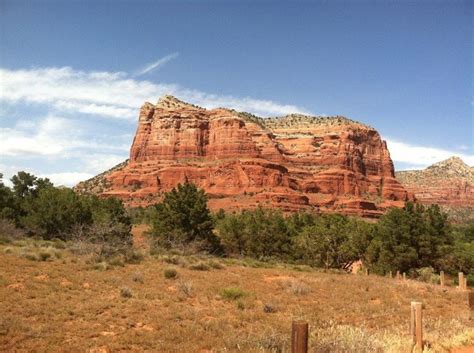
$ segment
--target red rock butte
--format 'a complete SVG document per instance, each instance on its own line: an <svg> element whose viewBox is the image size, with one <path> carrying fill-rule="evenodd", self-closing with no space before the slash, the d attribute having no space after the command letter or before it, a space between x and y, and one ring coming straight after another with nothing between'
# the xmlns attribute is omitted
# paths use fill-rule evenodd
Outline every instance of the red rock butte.
<svg viewBox="0 0 474 353"><path fill-rule="evenodd" d="M410 192L414 194L418 202L426 204L437 204L454 208L474 208L474 168L467 165L458 157L452 157L448 159L434 164L423 170L414 170L400 171L396 173L396 177L406 188Z"/></svg>
<svg viewBox="0 0 474 353"><path fill-rule="evenodd" d="M237 210L259 207L278 207L284 211L311 210L322 212L336 212L367 217L377 217L390 207L402 207L409 196L403 186L395 179L394 168L387 146L375 129L358 122L342 117L316 117L294 114L276 118L264 118L223 108L209 110L185 103L171 96L165 96L155 105L146 102L140 109L138 126L130 152L130 159L96 177L77 185L75 190L120 198L129 206L145 206L159 201L164 193L187 179L206 191L211 209Z"/></svg>

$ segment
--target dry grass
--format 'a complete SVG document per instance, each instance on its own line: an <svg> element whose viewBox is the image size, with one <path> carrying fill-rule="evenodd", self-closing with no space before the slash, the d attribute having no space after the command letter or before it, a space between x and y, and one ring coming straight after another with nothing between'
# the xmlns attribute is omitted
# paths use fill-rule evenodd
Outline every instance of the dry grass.
<svg viewBox="0 0 474 353"><path fill-rule="evenodd" d="M408 352L410 348L408 325L410 314L410 301L419 300L424 303L425 335L429 352L447 352L451 347L474 344L474 328L468 318L467 295L452 288L442 290L436 286L410 281L403 282L381 277L349 275L280 266L262 269L256 262L226 260L226 266L210 266L208 271L196 271L188 265L179 267L179 280L171 281L164 278L163 273L170 265L201 263L205 260L178 256L169 262L148 255L141 263L110 267L106 265L97 269L87 263L87 257L72 255L68 250L60 250L60 256L53 255L45 261L31 261L21 255L26 247L39 248L9 244L0 247L0 269L9 269L0 273L0 351L70 351L139 352L287 352L289 347L291 320L304 319L310 323L310 348L314 352ZM231 287L231 298L222 293ZM215 263L224 262L214 258Z"/></svg>

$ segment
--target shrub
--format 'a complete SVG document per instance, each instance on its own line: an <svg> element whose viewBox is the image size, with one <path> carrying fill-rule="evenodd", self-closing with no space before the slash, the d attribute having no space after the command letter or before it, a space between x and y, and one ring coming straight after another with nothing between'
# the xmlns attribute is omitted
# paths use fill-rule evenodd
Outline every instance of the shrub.
<svg viewBox="0 0 474 353"><path fill-rule="evenodd" d="M192 282L188 281L179 281L177 285L178 290L187 297L190 297L192 294L193 287Z"/></svg>
<svg viewBox="0 0 474 353"><path fill-rule="evenodd" d="M108 268L108 264L106 262L102 261L102 262L97 263L93 265L93 268L100 271L106 271Z"/></svg>
<svg viewBox="0 0 474 353"><path fill-rule="evenodd" d="M164 277L167 279L175 279L178 275L178 273L176 269L172 268L166 268L164 271Z"/></svg>
<svg viewBox="0 0 474 353"><path fill-rule="evenodd" d="M112 266L116 266L121 267L125 266L125 264L122 256L118 255L111 257L108 260L108 264ZM97 258L97 261L101 261L101 257Z"/></svg>
<svg viewBox="0 0 474 353"><path fill-rule="evenodd" d="M208 261L209 268L210 267L214 269L223 269L224 267L220 262L212 260Z"/></svg>
<svg viewBox="0 0 474 353"><path fill-rule="evenodd" d="M243 290L241 288L235 287L227 287L229 288L225 288L221 289L219 293L222 298L226 300L236 300L244 297L244 296L248 294Z"/></svg>
<svg viewBox="0 0 474 353"><path fill-rule="evenodd" d="M7 244L11 243L25 235L25 232L21 229L16 227L14 223L12 221L5 219L0 218L0 244Z"/></svg>
<svg viewBox="0 0 474 353"><path fill-rule="evenodd" d="M199 262L199 263L191 265L189 268L193 270L202 271L206 271L210 270L210 267L206 264L202 262Z"/></svg>
<svg viewBox="0 0 474 353"><path fill-rule="evenodd" d="M45 250L40 250L38 255L40 260L42 261L46 261L52 257L52 252L47 249Z"/></svg>
<svg viewBox="0 0 474 353"><path fill-rule="evenodd" d="M311 292L311 288L306 284L304 282L298 281L290 281L289 286L289 288L290 292L296 295L303 295L307 294Z"/></svg>
<svg viewBox="0 0 474 353"><path fill-rule="evenodd" d="M131 249L127 249L124 253L124 259L125 263L132 264L137 264L141 262L145 257L145 253L144 255L143 251L130 248Z"/></svg>
<svg viewBox="0 0 474 353"><path fill-rule="evenodd" d="M439 275L437 275L432 267L425 267L417 270L416 269L416 273L417 275L419 280L424 282L436 284L439 283Z"/></svg>
<svg viewBox="0 0 474 353"><path fill-rule="evenodd" d="M217 251L219 248L219 239L213 234L213 221L209 210L207 206L207 198L203 190L198 189L194 184L190 183L186 180L184 184L178 184L177 188L173 188L170 192L166 193L163 202L156 205L150 234L155 238L157 244L167 248L177 247L183 250L198 250Z"/></svg>
<svg viewBox="0 0 474 353"><path fill-rule="evenodd" d="M37 253L33 253L29 252L22 255L27 259L33 261L39 261L41 260L38 254Z"/></svg>
<svg viewBox="0 0 474 353"><path fill-rule="evenodd" d="M66 240L75 224L92 224L92 216L90 211L84 204L76 193L69 189L60 189L52 187L47 187L40 190L35 197L30 197L23 204L24 216L20 218L21 225L30 231L46 239L51 239L55 237Z"/></svg>
<svg viewBox="0 0 474 353"><path fill-rule="evenodd" d="M135 281L133 282L144 283L144 280L142 274L138 272L136 272L132 274L132 280Z"/></svg>
<svg viewBox="0 0 474 353"><path fill-rule="evenodd" d="M276 313L278 311L275 305L267 303L265 305L264 303L263 309L264 313Z"/></svg>
<svg viewBox="0 0 474 353"><path fill-rule="evenodd" d="M120 293L121 297L126 298L131 298L133 295L133 293L131 289L127 287L122 287L120 291Z"/></svg>
<svg viewBox="0 0 474 353"><path fill-rule="evenodd" d="M245 305L243 301L239 300L237 302L237 309L239 310L243 310L245 309Z"/></svg>
<svg viewBox="0 0 474 353"><path fill-rule="evenodd" d="M181 261L180 257L175 255L171 256L166 255L161 258L164 262L175 265L177 265L181 264L182 261Z"/></svg>

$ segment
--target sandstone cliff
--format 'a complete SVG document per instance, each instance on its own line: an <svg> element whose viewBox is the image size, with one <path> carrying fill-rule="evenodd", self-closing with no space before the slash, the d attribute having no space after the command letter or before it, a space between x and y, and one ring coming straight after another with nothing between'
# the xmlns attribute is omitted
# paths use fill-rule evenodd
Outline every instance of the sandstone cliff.
<svg viewBox="0 0 474 353"><path fill-rule="evenodd" d="M130 152L130 160L93 180L80 183L75 189L81 192L92 192L93 184L101 195L121 197L129 206L146 205L158 201L162 194L187 178L205 190L209 194L211 208L228 210L266 206L279 207L286 211L305 209L315 209L325 213L333 211L370 217L378 217L387 207L402 206L408 198L407 192L395 178L393 165L386 144L375 129L343 117L312 117L301 115L289 115L284 117L263 119L250 114L223 108L208 110L183 102L171 96L165 96L155 105L146 102L140 110L138 127Z"/></svg>
<svg viewBox="0 0 474 353"><path fill-rule="evenodd" d="M474 218L474 168L465 164L459 157L452 157L444 161L432 165L423 170L417 170L401 171L396 173L396 177L409 192L413 193L418 201L425 204L438 204L443 206L448 212L454 216L458 216L465 220ZM470 213L470 217L466 217Z"/></svg>

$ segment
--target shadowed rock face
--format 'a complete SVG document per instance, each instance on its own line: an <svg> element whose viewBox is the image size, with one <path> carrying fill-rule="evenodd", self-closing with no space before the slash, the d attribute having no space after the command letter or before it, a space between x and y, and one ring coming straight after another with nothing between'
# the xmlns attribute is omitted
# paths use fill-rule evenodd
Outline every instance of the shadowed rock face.
<svg viewBox="0 0 474 353"><path fill-rule="evenodd" d="M438 204L457 208L462 207L474 207L474 169L465 164L459 157L452 157L444 161L432 165L423 170L414 170L397 172L397 179L404 185L406 189L413 193L419 202L427 204Z"/></svg>
<svg viewBox="0 0 474 353"><path fill-rule="evenodd" d="M394 169L386 144L375 129L342 117L313 117L297 115L265 119L227 109L208 110L182 102L171 96L165 96L155 105L145 102L140 111L138 128L131 148L129 161L101 176L100 194L104 196L118 196L131 206L146 205L158 201L162 194L187 179L205 190L209 196L210 208L231 210L264 206L278 207L286 211L294 211L302 209L316 209L322 212L334 211L371 217L379 216L387 207L400 206L408 199L407 192L394 177ZM97 178L79 184L75 189L81 192L90 192L93 184L98 182Z"/></svg>

